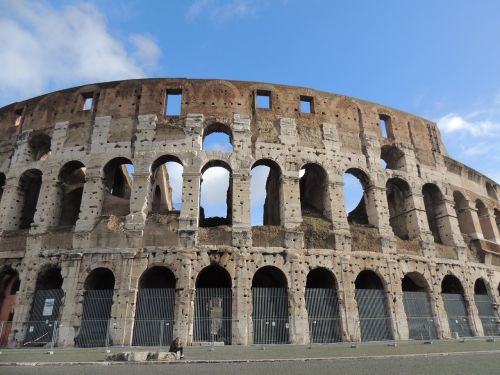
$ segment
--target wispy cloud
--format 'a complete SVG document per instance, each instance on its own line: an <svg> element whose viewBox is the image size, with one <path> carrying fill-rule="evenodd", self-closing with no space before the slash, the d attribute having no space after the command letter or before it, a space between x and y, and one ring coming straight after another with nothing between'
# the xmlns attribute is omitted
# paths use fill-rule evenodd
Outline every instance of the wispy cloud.
<svg viewBox="0 0 500 375"><path fill-rule="evenodd" d="M82 2L60 8L55 8L44 2L7 0L0 3L0 60L2 64L0 71L0 101L19 99L41 93L55 86L64 86L89 82L144 77L146 73L146 68L156 65L161 52L155 42L148 35L131 35L128 41L121 40L110 33L104 16L94 5Z"/></svg>
<svg viewBox="0 0 500 375"><path fill-rule="evenodd" d="M443 133L461 133L476 137L485 136L491 134L492 132L500 130L500 122L497 122L486 119L487 120L475 120L472 118L477 117L478 113L472 113L465 117L454 113L451 113L444 116L438 120L438 126Z"/></svg>
<svg viewBox="0 0 500 375"><path fill-rule="evenodd" d="M189 7L186 14L186 18L191 21L204 17L208 17L212 22L225 22L255 14L261 9L269 5L269 0L195 0Z"/></svg>

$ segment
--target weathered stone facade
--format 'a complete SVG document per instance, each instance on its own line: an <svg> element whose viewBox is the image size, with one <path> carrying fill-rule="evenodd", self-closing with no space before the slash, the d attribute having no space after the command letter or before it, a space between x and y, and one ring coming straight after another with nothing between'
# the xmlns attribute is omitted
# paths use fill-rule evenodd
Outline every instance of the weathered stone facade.
<svg viewBox="0 0 500 375"><path fill-rule="evenodd" d="M500 300L500 216L499 187L495 182L448 157L436 125L428 120L362 100L302 88L260 83L215 80L147 79L97 84L64 90L3 107L0 112L0 176L3 183L0 207L0 281L5 288L9 277L16 274L21 283L16 294L9 345L21 345L25 339L36 286L46 269L60 269L64 294L58 315L59 322L58 345L72 346L80 328L87 278L94 269L107 268L114 276L111 321L134 321L139 281L144 272L155 266L166 266L175 276L174 334L189 343L193 340L194 301L197 278L203 269L216 263L230 274L232 344L253 344L254 328L252 321L252 282L256 271L270 265L285 274L288 295L289 343L308 343L311 337L304 294L309 272L321 267L334 275L340 310L340 332L343 340L360 340L359 316L355 293L357 275L368 269L378 276L386 293L393 339L409 339L408 321L403 303L402 280L407 274L429 294L438 337L452 337L442 296L444 276L452 275L460 281L473 335L485 335L474 299L476 280L481 279L495 308ZM207 165L223 165L231 172L228 221L223 225L199 226L201 173ZM178 160L183 167L182 210L168 213L158 220L151 220L154 164L160 160ZM271 165L277 173L268 182L268 222L275 225L250 226L250 183L252 166L259 164ZM348 221L344 205L343 176L347 171L360 179L366 192L360 206ZM105 166L122 165L127 161L135 166L129 192L113 198ZM231 153L202 151L202 140L210 128L229 133L233 149ZM181 115L167 116L165 111L167 93L182 94ZM114 342L132 344L133 324L119 325ZM256 106L256 95L268 96L269 109ZM311 114L301 111L301 100L309 103ZM303 178L298 175L305 165L312 171ZM93 103L86 109L83 103L91 97ZM387 135L380 131L380 123L385 124ZM381 157L388 165L381 168Z"/></svg>

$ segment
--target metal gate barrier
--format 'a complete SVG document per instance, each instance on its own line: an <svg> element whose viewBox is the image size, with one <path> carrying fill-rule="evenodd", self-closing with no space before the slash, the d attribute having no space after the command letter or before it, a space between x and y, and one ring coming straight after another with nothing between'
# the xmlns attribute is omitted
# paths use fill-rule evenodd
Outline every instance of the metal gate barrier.
<svg viewBox="0 0 500 375"><path fill-rule="evenodd" d="M449 324L450 332L452 336L457 335L460 337L472 337L472 332L469 318L466 311L465 302L463 296L459 294L442 293L442 297L447 315Z"/></svg>
<svg viewBox="0 0 500 375"><path fill-rule="evenodd" d="M137 346L160 346L169 345L173 338L173 334L175 299L175 288L141 288L138 292L134 325L132 345Z"/></svg>
<svg viewBox="0 0 500 375"><path fill-rule="evenodd" d="M200 288L195 290L195 305L194 324L193 341L200 342L223 342L230 345L232 336L232 323L231 319L232 313L232 292L231 288Z"/></svg>
<svg viewBox="0 0 500 375"><path fill-rule="evenodd" d="M489 295L483 295L475 294L475 301L478 311L479 317L481 321L483 327L483 331L485 336L500 336L500 328L498 323L498 319L494 310L492 302Z"/></svg>
<svg viewBox="0 0 500 375"><path fill-rule="evenodd" d="M339 308L338 297L335 289L331 288L305 288L305 298L308 315L310 338L310 342L315 343L329 343L341 341L341 323L339 315Z"/></svg>
<svg viewBox="0 0 500 375"><path fill-rule="evenodd" d="M424 340L437 339L437 332L435 323L435 319L432 312L429 294L426 292L413 292L405 291L403 294L403 301L406 314L409 332L409 338L416 340Z"/></svg>
<svg viewBox="0 0 500 375"><path fill-rule="evenodd" d="M64 291L61 289L48 289L46 290L37 290L34 296L30 319L27 323L27 329L24 342L24 346L42 346L57 339L57 323L61 301L64 295Z"/></svg>
<svg viewBox="0 0 500 375"><path fill-rule="evenodd" d="M110 341L109 322L111 314L111 309L113 301L113 289L106 289L104 290L89 290L85 292L84 299L82 319L79 333L75 339L75 345L79 347L101 347L113 344Z"/></svg>
<svg viewBox="0 0 500 375"><path fill-rule="evenodd" d="M287 344L289 340L288 306L287 288L260 288L254 287L252 290L253 312L253 330L254 344Z"/></svg>
<svg viewBox="0 0 500 375"><path fill-rule="evenodd" d="M355 296L357 303L360 322L361 337L362 341L373 341L392 340L393 338L391 319L387 304L387 296L385 290L373 289L355 289Z"/></svg>

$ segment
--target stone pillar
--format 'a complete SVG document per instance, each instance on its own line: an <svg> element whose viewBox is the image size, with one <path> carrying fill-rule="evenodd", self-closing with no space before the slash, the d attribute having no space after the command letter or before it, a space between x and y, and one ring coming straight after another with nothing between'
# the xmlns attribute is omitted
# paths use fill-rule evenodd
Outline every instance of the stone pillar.
<svg viewBox="0 0 500 375"><path fill-rule="evenodd" d="M412 195L407 200L408 210L407 208L408 218L407 225L409 237L411 239L419 239L421 243L424 256L433 257L435 256L435 250L434 239L429 227L422 193L416 193L415 186L412 186Z"/></svg>
<svg viewBox="0 0 500 375"><path fill-rule="evenodd" d="M136 253L129 253L127 254L122 254L120 272L117 278L113 295L113 303L111 311L110 328L109 326L111 340L110 345L119 346L128 346L132 344L138 285L139 278L147 267L148 261L146 257L135 259Z"/></svg>
<svg viewBox="0 0 500 375"><path fill-rule="evenodd" d="M145 165L139 170L135 169L130 202L130 213L127 217L126 228L133 230L143 230L145 225L149 207L150 194L151 190L151 177L148 169Z"/></svg>
<svg viewBox="0 0 500 375"><path fill-rule="evenodd" d="M241 252L234 253L235 261L235 284L233 287L233 296L232 317L233 321L232 328L232 345L247 345L253 343L253 339L249 337L249 323L251 320L252 302L251 293L251 285L248 279L247 261L249 256L246 252L241 251Z"/></svg>
<svg viewBox="0 0 500 375"><path fill-rule="evenodd" d="M396 247L395 238L389 220L389 209L387 199L386 191L385 187L381 187L372 185L365 190L365 195L366 209L369 223L377 227L380 235L381 236L382 248L383 253L396 253Z"/></svg>
<svg viewBox="0 0 500 375"><path fill-rule="evenodd" d="M175 321L174 334L175 337L179 337L185 344L191 344L193 339L194 304L195 292L194 280L191 279L193 262L195 255L191 250L186 249L186 251L182 252L180 261L181 265L179 268L178 283L176 287Z"/></svg>
<svg viewBox="0 0 500 375"><path fill-rule="evenodd" d="M1 231L10 231L19 229L23 201L21 201L19 191L19 178L16 176L7 177L0 205L0 213Z"/></svg>
<svg viewBox="0 0 500 375"><path fill-rule="evenodd" d="M332 214L331 219L333 228L335 235L335 250L340 251L347 252L351 251L351 235L345 207L343 175L340 173L336 173L332 176L336 180L330 184L330 197L332 204L331 210Z"/></svg>
<svg viewBox="0 0 500 375"><path fill-rule="evenodd" d="M26 322L28 322L35 291L34 292L37 274L37 270L31 268L23 262L20 270L19 268L20 287L16 295L15 308L15 312L12 323L12 327L9 339L9 347L21 347L25 337L27 326Z"/></svg>
<svg viewBox="0 0 500 375"><path fill-rule="evenodd" d="M300 189L298 172L294 171L285 171L281 178L282 187L281 192L282 196L281 201L285 203L281 206L281 216L286 229L292 229L301 225L302 221L300 201Z"/></svg>
<svg viewBox="0 0 500 375"><path fill-rule="evenodd" d="M75 225L75 232L90 232L97 224L101 214L104 195L104 184L102 176L102 170L100 167L86 168L84 189L83 191L79 217Z"/></svg>
<svg viewBox="0 0 500 375"><path fill-rule="evenodd" d="M232 224L233 228L243 228L247 229L251 228L250 215L251 208L250 207L251 202L250 193L250 185L251 177L248 172L236 171L232 173Z"/></svg>
<svg viewBox="0 0 500 375"><path fill-rule="evenodd" d="M495 242L500 244L500 236L498 228L496 224L496 218L494 212L491 208L486 208L487 212L483 215L479 216L480 226L482 230L483 236L486 239L490 241Z"/></svg>
<svg viewBox="0 0 500 375"><path fill-rule="evenodd" d="M200 190L201 184L201 174L197 168L191 167L185 167L183 174L182 205L179 220L179 234L181 245L187 248L192 248L196 242L196 231L198 227L199 221Z"/></svg>
<svg viewBox="0 0 500 375"><path fill-rule="evenodd" d="M341 317L342 319L342 332L343 340L348 341L361 341L361 337L359 317L355 295L355 291L354 280L352 280L352 273L350 263L350 258L346 257L341 257L341 271L340 275L341 281L338 288Z"/></svg>
<svg viewBox="0 0 500 375"><path fill-rule="evenodd" d="M57 345L61 347L70 347L74 346L74 340L76 332L74 328L75 314L77 306L74 296L77 294L77 288L80 266L82 258L82 254L73 254L63 261L61 272L63 279L64 301L61 307L60 316L59 334L57 342Z"/></svg>
<svg viewBox="0 0 500 375"><path fill-rule="evenodd" d="M289 344L307 344L310 340L309 334L308 315L306 307L305 298L306 272L303 265L299 264L299 259L302 259L305 254L299 254L296 252L288 253L287 257L290 262L290 276L291 274L290 285L288 292L289 304L290 308L289 313Z"/></svg>
<svg viewBox="0 0 500 375"><path fill-rule="evenodd" d="M475 303L474 292L474 284L470 287L463 285L465 305L467 314L470 319L470 324L473 336L483 336L484 334L482 325L477 308Z"/></svg>
<svg viewBox="0 0 500 375"><path fill-rule="evenodd" d="M34 221L31 226L31 233L36 234L45 233L49 228L58 226L62 207L62 201L60 185L57 178L58 173L54 166L49 172L42 175L42 183L38 199L36 212L34 217Z"/></svg>
<svg viewBox="0 0 500 375"><path fill-rule="evenodd" d="M460 210L458 219L462 221L464 227L467 228L466 233L472 240L477 239L484 239L483 235L481 231L481 226L475 205L470 201L466 201L467 207L461 210Z"/></svg>
<svg viewBox="0 0 500 375"><path fill-rule="evenodd" d="M404 308L402 284L402 279L398 277L399 263L394 260L387 260L389 282L388 287L389 291L388 298L388 304L393 324L394 339L399 340L405 340L409 338L409 333L408 322L405 309Z"/></svg>

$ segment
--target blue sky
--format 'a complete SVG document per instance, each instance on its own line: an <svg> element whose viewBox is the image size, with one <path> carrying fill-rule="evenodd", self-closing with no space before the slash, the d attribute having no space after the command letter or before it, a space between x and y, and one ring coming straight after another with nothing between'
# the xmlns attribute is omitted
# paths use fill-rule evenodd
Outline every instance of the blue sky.
<svg viewBox="0 0 500 375"><path fill-rule="evenodd" d="M0 0L0 106L50 91L91 82L142 77L216 78L261 81L302 86L348 95L391 106L438 122L450 156L474 168L500 182L500 62L500 1L432 0L411 1L389 0L370 1L298 0L250 0L90 1L28 1Z"/></svg>

